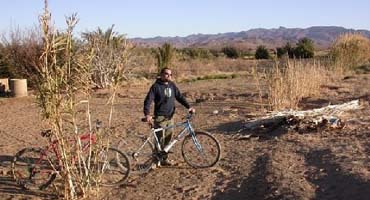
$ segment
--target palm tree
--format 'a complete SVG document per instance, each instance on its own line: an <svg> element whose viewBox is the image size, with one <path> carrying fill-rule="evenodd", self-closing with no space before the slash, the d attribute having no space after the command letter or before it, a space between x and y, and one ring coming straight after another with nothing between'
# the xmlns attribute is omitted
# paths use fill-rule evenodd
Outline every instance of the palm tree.
<svg viewBox="0 0 370 200"><path fill-rule="evenodd" d="M90 32L86 32L82 34L82 38L86 40L88 44L88 49L92 50L93 54L92 65L92 78L94 82L98 88L105 88L113 83L116 77L117 72L117 68L120 64L125 63L125 58L124 53L128 47L127 41L125 35L119 34L113 31L114 25L113 25L104 32L100 27L96 31Z"/></svg>
<svg viewBox="0 0 370 200"><path fill-rule="evenodd" d="M161 46L163 47L158 47L158 50L156 51L156 55L158 70L158 72L162 71L160 70L166 67L170 67L170 65L172 61L174 53L174 48L169 43L165 43Z"/></svg>

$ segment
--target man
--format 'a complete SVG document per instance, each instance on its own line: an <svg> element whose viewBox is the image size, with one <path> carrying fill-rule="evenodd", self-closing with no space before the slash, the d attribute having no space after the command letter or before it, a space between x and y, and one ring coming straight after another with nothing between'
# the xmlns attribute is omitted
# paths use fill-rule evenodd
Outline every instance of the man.
<svg viewBox="0 0 370 200"><path fill-rule="evenodd" d="M160 72L160 77L156 81L151 87L144 101L144 114L147 122L154 126L154 128L167 127L165 126L173 125L173 120L172 118L175 112L175 99L185 107L190 111L188 112L194 113L195 109L191 107L185 98L172 80L172 73L171 69L167 68L163 68ZM171 140L173 131L172 129L168 129L163 132L157 132L157 136L160 142L162 150ZM154 123L153 118L150 114L150 106L154 99ZM171 165L171 161L165 160L160 163L162 165Z"/></svg>

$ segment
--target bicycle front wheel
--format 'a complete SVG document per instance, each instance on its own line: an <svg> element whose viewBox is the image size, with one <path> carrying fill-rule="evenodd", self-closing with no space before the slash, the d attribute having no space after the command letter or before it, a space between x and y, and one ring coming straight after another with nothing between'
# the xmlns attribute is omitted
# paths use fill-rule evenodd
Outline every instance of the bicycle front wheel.
<svg viewBox="0 0 370 200"><path fill-rule="evenodd" d="M118 186L124 183L127 179L129 175L130 171L130 165L128 157L125 154L118 150L113 148L104 148L98 153L97 168L99 174L99 178L98 182L103 186Z"/></svg>
<svg viewBox="0 0 370 200"><path fill-rule="evenodd" d="M195 168L205 168L214 166L218 162L220 158L220 146L218 141L211 135L207 132L195 131L195 136L188 135L184 139L182 145L182 149L181 149L183 157L186 163Z"/></svg>
<svg viewBox="0 0 370 200"><path fill-rule="evenodd" d="M138 152L134 152L132 156L134 160L134 167L133 172L136 173L146 173L150 171L150 168L151 170L154 164L155 166L156 160L154 154L155 151L153 145L149 140Z"/></svg>
<svg viewBox="0 0 370 200"><path fill-rule="evenodd" d="M40 148L25 148L20 151L16 153L12 163L12 174L17 183L21 185L23 188L33 190L38 189L43 190L49 186L53 182L56 177L56 169L53 168L52 161L47 155L43 154L43 150Z"/></svg>

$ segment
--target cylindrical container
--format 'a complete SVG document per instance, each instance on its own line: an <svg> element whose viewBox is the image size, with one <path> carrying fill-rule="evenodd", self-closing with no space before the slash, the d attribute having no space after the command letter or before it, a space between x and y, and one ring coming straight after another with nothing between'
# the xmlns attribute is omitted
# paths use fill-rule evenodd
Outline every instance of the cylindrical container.
<svg viewBox="0 0 370 200"><path fill-rule="evenodd" d="M10 79L9 86L11 92L10 93L12 97L20 97L27 96L27 79Z"/></svg>
<svg viewBox="0 0 370 200"><path fill-rule="evenodd" d="M8 78L0 78L0 94L4 93L2 94L4 94L9 91L9 87Z"/></svg>

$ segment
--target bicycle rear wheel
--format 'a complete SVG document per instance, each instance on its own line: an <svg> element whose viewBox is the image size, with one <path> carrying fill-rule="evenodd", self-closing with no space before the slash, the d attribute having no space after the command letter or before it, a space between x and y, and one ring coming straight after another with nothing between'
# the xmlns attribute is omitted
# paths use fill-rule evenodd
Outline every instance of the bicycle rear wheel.
<svg viewBox="0 0 370 200"><path fill-rule="evenodd" d="M128 158L125 154L118 150L114 148L104 148L97 154L98 156L96 162L96 168L99 174L99 178L98 183L104 186L118 186L123 184L127 179L129 175L130 171L130 163Z"/></svg>
<svg viewBox="0 0 370 200"><path fill-rule="evenodd" d="M53 182L56 177L56 171L52 164L52 159L48 158L48 156L44 154L42 148L25 148L17 152L13 160L12 165L12 174L17 183L21 185L24 189L34 190L36 189L43 190L49 186Z"/></svg>
<svg viewBox="0 0 370 200"><path fill-rule="evenodd" d="M213 136L206 132L199 131L195 131L195 138L188 134L184 139L182 145L182 149L181 149L183 157L186 163L195 168L205 168L214 166L218 162L220 158L220 146L217 140Z"/></svg>

